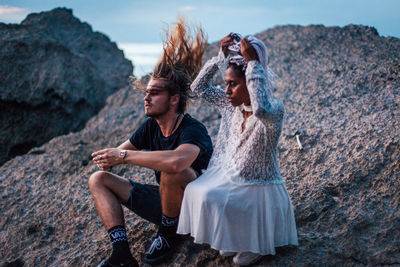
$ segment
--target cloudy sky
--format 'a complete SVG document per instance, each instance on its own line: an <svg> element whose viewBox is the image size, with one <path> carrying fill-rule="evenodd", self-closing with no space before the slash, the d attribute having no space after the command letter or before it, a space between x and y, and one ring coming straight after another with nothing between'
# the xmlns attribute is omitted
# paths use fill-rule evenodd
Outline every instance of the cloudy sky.
<svg viewBox="0 0 400 267"><path fill-rule="evenodd" d="M204 0L200 1L178 0L68 0L0 0L0 22L7 23L18 23L30 13L50 10L56 7L65 7L73 9L74 15L83 21L87 22L97 31L105 33L125 51L126 56L133 60L136 74L141 75L149 70L156 61L161 50L160 44L164 29L168 23L174 22L179 14L183 14L193 23L201 24L207 33L210 42L216 41L231 31L239 32L245 35L257 33L277 25L296 24L302 25L317 24L322 24L326 26L344 26L350 24L361 24L375 27L381 36L392 36L400 38L400 0L394 0L252 0Z"/></svg>

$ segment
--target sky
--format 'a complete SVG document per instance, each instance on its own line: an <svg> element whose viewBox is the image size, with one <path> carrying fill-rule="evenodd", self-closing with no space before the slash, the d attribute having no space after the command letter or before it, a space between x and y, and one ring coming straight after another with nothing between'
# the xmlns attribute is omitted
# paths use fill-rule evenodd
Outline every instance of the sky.
<svg viewBox="0 0 400 267"><path fill-rule="evenodd" d="M126 57L132 60L135 67L135 74L140 76L150 71L156 62L162 50L161 43L164 35L163 30L177 19L178 15L185 15L190 23L201 24L207 33L209 42L217 41L230 32L238 32L244 35L254 34L279 25L293 24L306 26L312 24L321 24L327 26L344 26L350 24L360 24L375 27L381 36L392 36L400 38L400 0L264 0L204 0L200 1L182 0L71 0L0 0L0 22L7 23L20 23L29 13L47 11L57 7L65 7L73 9L73 14L81 20L90 24L95 31L99 31L107 35L123 49Z"/></svg>

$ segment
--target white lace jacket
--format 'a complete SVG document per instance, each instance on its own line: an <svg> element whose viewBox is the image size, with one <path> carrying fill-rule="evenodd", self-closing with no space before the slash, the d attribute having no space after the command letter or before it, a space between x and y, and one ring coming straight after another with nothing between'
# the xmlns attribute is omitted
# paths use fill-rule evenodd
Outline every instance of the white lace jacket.
<svg viewBox="0 0 400 267"><path fill-rule="evenodd" d="M233 182L239 184L257 184L261 185L272 184L279 184L284 183L279 168L277 161L277 145L282 128L282 124L284 113L284 107L281 101L273 97L271 91L266 89L266 77L263 69L258 61L249 61L245 74L247 86L250 96L253 115L248 118L246 123L246 127L242 133L241 126L244 119L240 107L233 107L228 101L225 91L211 85L212 78L219 68L223 69L227 67L227 59L220 55L211 59L205 64L197 77L191 86L192 91L213 105L217 106L221 113L222 117L219 131L213 154L209 164L208 168L220 167L227 172L228 178Z"/></svg>

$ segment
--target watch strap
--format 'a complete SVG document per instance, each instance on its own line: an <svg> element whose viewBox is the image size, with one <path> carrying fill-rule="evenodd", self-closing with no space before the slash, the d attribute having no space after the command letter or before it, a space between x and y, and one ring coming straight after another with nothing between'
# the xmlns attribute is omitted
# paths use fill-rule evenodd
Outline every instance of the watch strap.
<svg viewBox="0 0 400 267"><path fill-rule="evenodd" d="M127 154L127 151L126 150L122 150L120 153L119 157L121 162L121 164L125 164L125 158Z"/></svg>

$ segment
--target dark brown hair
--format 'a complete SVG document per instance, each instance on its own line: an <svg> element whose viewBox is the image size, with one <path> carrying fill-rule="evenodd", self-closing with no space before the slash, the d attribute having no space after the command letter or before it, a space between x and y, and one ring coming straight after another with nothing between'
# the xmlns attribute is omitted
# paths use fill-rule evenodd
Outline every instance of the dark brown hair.
<svg viewBox="0 0 400 267"><path fill-rule="evenodd" d="M180 17L174 28L170 31L166 30L166 38L163 45L163 54L153 71L152 78L157 79L165 79L171 81L173 85L169 86L168 90L170 95L179 94L180 98L178 106L178 113L185 113L188 98L192 98L193 96L190 89L190 85L200 70L202 62L202 58L207 46L207 38L201 27L196 27L193 29L186 24L184 18ZM193 31L193 36L191 35Z"/></svg>
<svg viewBox="0 0 400 267"><path fill-rule="evenodd" d="M244 77L245 76L245 72L243 71L243 67L241 66L239 66L233 63L229 63L228 66L228 68L232 68L236 76L240 77Z"/></svg>

